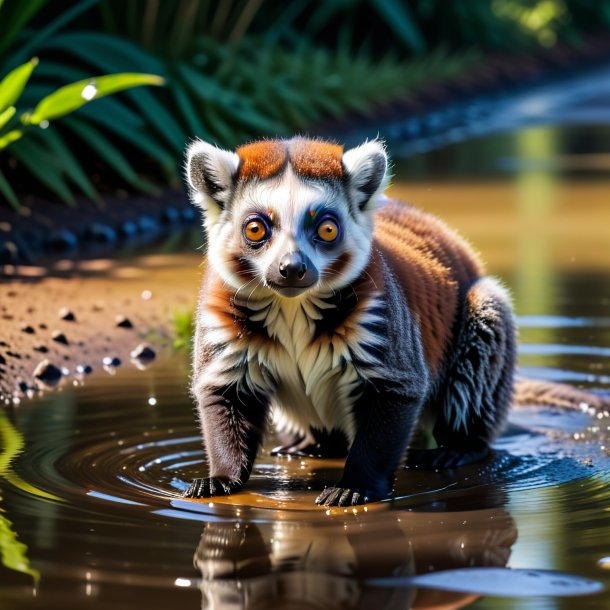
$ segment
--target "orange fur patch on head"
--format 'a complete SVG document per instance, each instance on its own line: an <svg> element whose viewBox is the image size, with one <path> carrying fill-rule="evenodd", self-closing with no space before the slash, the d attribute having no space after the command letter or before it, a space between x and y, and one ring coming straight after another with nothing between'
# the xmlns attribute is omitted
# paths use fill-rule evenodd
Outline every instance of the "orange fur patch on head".
<svg viewBox="0 0 610 610"><path fill-rule="evenodd" d="M341 179L343 176L343 169L341 160L343 153L343 146L324 141L301 139L303 138L296 138L289 142L289 153L291 163L296 173L308 178L319 179Z"/></svg>
<svg viewBox="0 0 610 610"><path fill-rule="evenodd" d="M284 142L277 140L255 142L236 148L236 152L240 158L241 162L239 174L240 179L246 180L255 178L262 179L269 178L278 174L283 170L286 164L288 156L287 146Z"/></svg>

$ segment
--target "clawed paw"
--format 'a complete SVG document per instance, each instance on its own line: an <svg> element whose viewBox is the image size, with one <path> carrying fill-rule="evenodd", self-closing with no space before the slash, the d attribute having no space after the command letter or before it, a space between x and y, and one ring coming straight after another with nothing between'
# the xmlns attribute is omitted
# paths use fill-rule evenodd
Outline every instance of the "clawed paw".
<svg viewBox="0 0 610 610"><path fill-rule="evenodd" d="M364 492L358 489L354 489L339 487L326 487L314 502L318 505L327 506L354 506L367 503L371 501L371 498Z"/></svg>
<svg viewBox="0 0 610 610"><path fill-rule="evenodd" d="M229 495L238 489L238 484L217 477L195 478L183 494L184 498L206 498L216 496Z"/></svg>

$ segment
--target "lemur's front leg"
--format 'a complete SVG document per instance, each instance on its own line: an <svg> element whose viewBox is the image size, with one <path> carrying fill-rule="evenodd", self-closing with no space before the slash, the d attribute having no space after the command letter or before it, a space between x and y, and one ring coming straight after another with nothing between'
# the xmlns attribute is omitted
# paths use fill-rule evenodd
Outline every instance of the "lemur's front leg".
<svg viewBox="0 0 610 610"><path fill-rule="evenodd" d="M335 486L326 488L316 499L316 504L328 506L350 506L380 500L388 497L392 490L395 472L405 454L407 447L423 405L423 393L411 384L404 383L396 384L385 380L374 385L369 383L355 410L362 412L356 436L348 454L341 480Z"/></svg>
<svg viewBox="0 0 610 610"><path fill-rule="evenodd" d="M203 438L209 465L209 477L195 479L184 493L184 497L196 498L230 494L239 490L249 478L255 458L260 447L268 410L268 397L261 392L252 389L245 379L223 387L198 387L196 391L199 408Z"/></svg>

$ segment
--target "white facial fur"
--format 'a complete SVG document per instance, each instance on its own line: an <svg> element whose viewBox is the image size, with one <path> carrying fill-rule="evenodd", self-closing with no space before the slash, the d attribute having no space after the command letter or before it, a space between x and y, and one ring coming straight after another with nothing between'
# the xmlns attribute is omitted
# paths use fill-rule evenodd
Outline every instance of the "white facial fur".
<svg viewBox="0 0 610 610"><path fill-rule="evenodd" d="M387 183L387 159L382 145L377 141L368 142L343 154L342 163L348 179L344 181L306 179L296 174L289 165L277 176L263 180L235 181L240 161L237 154L221 150L198 140L188 150L187 175L196 200L204 208L204 223L208 239L208 261L225 282L248 297L267 296L272 290L265 282L266 272L288 253L300 251L308 257L320 274L319 281L303 294L328 293L346 286L362 273L369 259L373 236L373 212ZM317 211L316 220L328 211L333 213L339 221L341 236L336 246L330 247L316 243L304 228L311 210ZM243 236L244 221L253 213L271 216L271 237L260 249L249 248ZM235 257L245 257L253 273L235 273ZM343 255L347 261L338 272L330 266Z"/></svg>

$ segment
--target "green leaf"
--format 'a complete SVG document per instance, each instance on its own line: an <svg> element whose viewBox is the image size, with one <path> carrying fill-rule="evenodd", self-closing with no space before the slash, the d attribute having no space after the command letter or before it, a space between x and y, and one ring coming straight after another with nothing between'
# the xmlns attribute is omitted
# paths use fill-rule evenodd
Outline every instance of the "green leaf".
<svg viewBox="0 0 610 610"><path fill-rule="evenodd" d="M79 163L69 148L56 130L52 128L39 131L36 135L39 139L47 144L49 152L54 155L57 159L61 159L61 165L62 173L66 175L71 181L81 189L81 191L91 199L99 203L101 198Z"/></svg>
<svg viewBox="0 0 610 610"><path fill-rule="evenodd" d="M13 148L12 152L27 169L43 184L56 194L64 201L72 206L76 205L74 198L71 192L62 176L62 169L60 163L56 157L45 150L41 146L28 139L24 139Z"/></svg>
<svg viewBox="0 0 610 610"><path fill-rule="evenodd" d="M426 44L424 39L417 26L416 20L412 15L408 4L402 0L371 0L371 4L375 7L377 12L399 39L414 52L419 53L425 50Z"/></svg>
<svg viewBox="0 0 610 610"><path fill-rule="evenodd" d="M14 142L20 139L23 135L23 131L19 129L15 129L8 132L2 136L0 136L0 150L4 149Z"/></svg>
<svg viewBox="0 0 610 610"><path fill-rule="evenodd" d="M93 105L86 105L79 110L79 117L105 124L117 125L121 128L131 128L141 130L146 129L146 124L141 115L132 110L126 103L117 98L107 97L98 101Z"/></svg>
<svg viewBox="0 0 610 610"><path fill-rule="evenodd" d="M29 117L29 123L38 124L45 120L49 121L73 112L88 102L122 90L144 85L161 85L165 82L162 77L150 74L128 73L118 73L120 74L107 75L75 82L61 88L42 99Z"/></svg>
<svg viewBox="0 0 610 610"><path fill-rule="evenodd" d="M34 58L29 61L19 66L12 71L0 81L0 113L8 107L14 105L19 98L29 79L32 72L38 63L38 59Z"/></svg>
<svg viewBox="0 0 610 610"><path fill-rule="evenodd" d="M80 58L100 70L107 72L134 70L151 73L163 74L164 64L151 54L134 43L115 36L93 31L76 31L58 34L45 44L45 48L57 50Z"/></svg>
<svg viewBox="0 0 610 610"><path fill-rule="evenodd" d="M64 125L70 128L81 137L86 144L93 150L120 176L129 184L139 190L147 193L153 195L159 194L159 189L151 183L140 178L119 149L103 136L99 130L93 127L87 122L75 117L71 117L65 120Z"/></svg>
<svg viewBox="0 0 610 610"><path fill-rule="evenodd" d="M102 126L108 131L144 152L145 155L158 161L166 172L171 173L175 173L176 164L176 157L168 152L167 148L161 144L147 131L139 126L135 126L118 122L113 114L100 112L87 117L90 121ZM85 115L86 107L82 111L81 116ZM100 105L110 100L107 99L100 102Z"/></svg>
<svg viewBox="0 0 610 610"><path fill-rule="evenodd" d="M15 106L10 106L4 110L0 112L0 131L8 123L15 114L16 110Z"/></svg>
<svg viewBox="0 0 610 610"><path fill-rule="evenodd" d="M222 145L228 147L232 146L235 142L235 132L224 120L217 108L211 104L206 107L206 113L208 117L210 129L221 144Z"/></svg>
<svg viewBox="0 0 610 610"><path fill-rule="evenodd" d="M9 203L14 209L19 209L20 205L17 197L15 193L10 184L2 172L0 170L0 192Z"/></svg>
<svg viewBox="0 0 610 610"><path fill-rule="evenodd" d="M29 0L25 2L21 0L15 0L12 2L3 2L0 6L2 13L0 20L2 24L2 34L0 37L0 56L3 56L6 50L10 48L14 41L22 32L25 26L41 9L49 0Z"/></svg>
<svg viewBox="0 0 610 610"><path fill-rule="evenodd" d="M54 33L65 26L83 13L87 11L95 5L99 3L99 0L80 0L72 6L64 8L54 20L39 29L37 28L32 36L28 36L27 39L11 57L11 61L16 63L29 56L34 50L40 46L42 42ZM22 6L26 5L45 4L48 0L38 0L34 2L18 0Z"/></svg>
<svg viewBox="0 0 610 610"><path fill-rule="evenodd" d="M177 107L181 115L184 119L188 127L191 136L197 136L203 139L209 138L209 134L207 130L200 119L200 114L196 110L188 95L185 91L181 83L175 82L170 90L176 102Z"/></svg>
<svg viewBox="0 0 610 610"><path fill-rule="evenodd" d="M132 100L139 108L151 127L153 129L166 140L174 150L181 151L184 144L184 133L180 126L169 111L149 91L143 90L128 92Z"/></svg>

